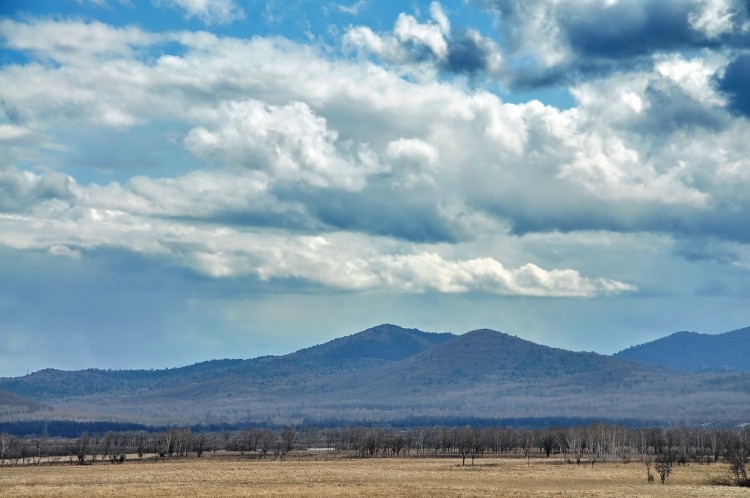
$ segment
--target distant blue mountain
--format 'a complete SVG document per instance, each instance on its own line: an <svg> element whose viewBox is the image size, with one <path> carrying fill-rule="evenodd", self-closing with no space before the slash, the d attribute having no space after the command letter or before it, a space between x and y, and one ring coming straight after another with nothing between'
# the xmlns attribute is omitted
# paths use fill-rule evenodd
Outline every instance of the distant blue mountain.
<svg viewBox="0 0 750 498"><path fill-rule="evenodd" d="M665 423L744 423L750 403L750 328L716 336L682 332L611 356L548 347L507 334L483 328L460 335L431 333L385 324L285 355L236 360L214 360L166 370L99 370L65 371L46 369L22 377L0 378L0 403L24 413L40 409L47 417L50 409L60 420L124 421L143 424L248 423L300 424L351 421L387 423L397 420L466 417L489 419L555 417L661 421Z"/></svg>
<svg viewBox="0 0 750 498"><path fill-rule="evenodd" d="M716 335L691 332L678 332L666 337L650 342L628 348L614 355L615 357L645 364L665 366L691 372L718 372L727 371L750 372L750 327Z"/></svg>

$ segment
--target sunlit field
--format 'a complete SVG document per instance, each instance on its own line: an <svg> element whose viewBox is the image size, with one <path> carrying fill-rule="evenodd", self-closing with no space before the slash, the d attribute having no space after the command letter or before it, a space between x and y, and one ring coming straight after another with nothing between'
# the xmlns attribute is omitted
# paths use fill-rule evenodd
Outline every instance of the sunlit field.
<svg viewBox="0 0 750 498"><path fill-rule="evenodd" d="M675 466L666 484L647 484L645 466L639 462L626 463L566 464L562 459L478 458L473 465L462 466L458 458L384 458L362 459L326 457L290 457L286 461L260 460L243 457L209 456L202 458L130 461L122 465L104 463L82 466L63 464L47 465L7 466L0 468L0 495L17 497L36 496L74 497L87 496L424 496L567 496L574 497L635 496L748 496L748 489L714 484L728 478L728 467L724 464Z"/></svg>

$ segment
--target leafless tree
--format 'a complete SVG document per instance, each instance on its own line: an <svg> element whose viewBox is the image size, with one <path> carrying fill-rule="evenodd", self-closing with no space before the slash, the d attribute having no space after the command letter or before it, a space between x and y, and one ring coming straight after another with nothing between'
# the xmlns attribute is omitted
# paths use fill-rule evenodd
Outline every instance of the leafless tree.
<svg viewBox="0 0 750 498"><path fill-rule="evenodd" d="M190 445L198 458L202 457L203 454L206 449L207 441L207 437L203 432L198 434L193 434L192 436Z"/></svg>
<svg viewBox="0 0 750 498"><path fill-rule="evenodd" d="M427 443L431 436L431 432L429 429L421 428L418 429L416 434L417 450L417 454L424 454Z"/></svg>
<svg viewBox="0 0 750 498"><path fill-rule="evenodd" d="M398 456L404 448L406 444L406 440L402 435L398 434L392 438L390 442L391 446L391 450L394 456Z"/></svg>
<svg viewBox="0 0 750 498"><path fill-rule="evenodd" d="M242 448L241 452L247 451L252 452L256 451L258 443L259 431L255 429L245 429L242 434Z"/></svg>
<svg viewBox="0 0 750 498"><path fill-rule="evenodd" d="M747 472L747 465L750 454L750 427L745 427L737 434L731 448L729 456L730 466L730 470L733 476L735 483L740 486L750 486L750 481Z"/></svg>
<svg viewBox="0 0 750 498"><path fill-rule="evenodd" d="M12 436L6 433L2 433L0 436L0 465L4 465L6 457L10 448L12 444L13 438Z"/></svg>
<svg viewBox="0 0 750 498"><path fill-rule="evenodd" d="M116 436L114 432L108 431L103 438L102 443L102 459L106 459L108 455L110 455L114 441Z"/></svg>
<svg viewBox="0 0 750 498"><path fill-rule="evenodd" d="M270 429L265 429L260 432L258 437L259 455L259 459L264 458L272 447L276 439L274 432Z"/></svg>
<svg viewBox="0 0 750 498"><path fill-rule="evenodd" d="M139 433L134 436L134 442L135 450L139 458L142 459L146 451L147 444L148 440L148 436L144 433Z"/></svg>
<svg viewBox="0 0 750 498"><path fill-rule="evenodd" d="M558 435L555 431L547 430L542 433L540 437L540 444L545 453L548 458L558 442Z"/></svg>
<svg viewBox="0 0 750 498"><path fill-rule="evenodd" d="M327 449L332 449L339 450L338 443L341 439L341 433L336 429L330 429L325 433L325 437L326 445Z"/></svg>
<svg viewBox="0 0 750 498"><path fill-rule="evenodd" d="M287 427L282 430L281 436L280 455L282 460L285 460L287 454L293 449L294 441L296 435L295 430L291 427Z"/></svg>
<svg viewBox="0 0 750 498"><path fill-rule="evenodd" d="M475 430L468 427L465 428L458 428L453 431L453 438L454 444L458 452L462 459L462 465L465 465L466 456L472 455L472 463L475 449L476 441Z"/></svg>
<svg viewBox="0 0 750 498"><path fill-rule="evenodd" d="M376 453L381 444L383 438L383 434L381 429L376 427L368 431L364 443L364 447L367 454L371 457L375 456Z"/></svg>
<svg viewBox="0 0 750 498"><path fill-rule="evenodd" d="M660 477L661 483L665 484L671 472L673 466L674 460L674 456L671 452L667 452L656 457L655 464L655 468Z"/></svg>
<svg viewBox="0 0 750 498"><path fill-rule="evenodd" d="M748 451L743 447L738 447L733 450L730 455L730 470L736 484L740 486L750 486L747 473Z"/></svg>
<svg viewBox="0 0 750 498"><path fill-rule="evenodd" d="M653 457L649 456L647 456L643 458L643 462L646 467L647 473L647 481L649 484L653 484L654 480L654 476L651 472L651 468L653 464Z"/></svg>
<svg viewBox="0 0 750 498"><path fill-rule="evenodd" d="M85 465L86 461L87 452L89 448L90 439L89 434L85 432L80 435L76 441L75 446L75 454L79 465Z"/></svg>

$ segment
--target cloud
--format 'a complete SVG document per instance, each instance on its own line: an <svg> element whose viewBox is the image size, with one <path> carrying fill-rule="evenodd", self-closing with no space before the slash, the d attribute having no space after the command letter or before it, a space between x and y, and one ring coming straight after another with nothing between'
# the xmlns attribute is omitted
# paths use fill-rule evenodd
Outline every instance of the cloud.
<svg viewBox="0 0 750 498"><path fill-rule="evenodd" d="M82 255L80 251L73 249L63 245L53 245L48 248L48 253L55 256L60 256L69 258L77 260L81 259Z"/></svg>
<svg viewBox="0 0 750 498"><path fill-rule="evenodd" d="M573 297L634 291L634 286L613 280L584 278L575 270L544 270L531 263L516 270L507 270L495 259L446 260L435 253L394 254L388 249L390 243L380 239L343 233L309 236L282 235L260 230L246 231L178 223L169 220L147 219L122 211L90 208L71 212L75 221L56 218L2 216L4 230L0 237L0 243L16 248L43 249L51 254L79 258L83 247L89 252L99 249L123 249L149 255L174 258L187 267L216 278L222 278L253 275L263 281L293 279L348 291L447 292L486 292L495 294Z"/></svg>
<svg viewBox="0 0 750 498"><path fill-rule="evenodd" d="M245 18L245 12L239 5L232 0L156 0L158 5L163 3L170 7L183 10L186 19L196 18L208 25L223 25L232 23L241 20Z"/></svg>
<svg viewBox="0 0 750 498"><path fill-rule="evenodd" d="M338 4L334 4L334 8L340 12L350 15L356 16L360 14L363 10L369 6L370 2L369 0L358 0L350 5Z"/></svg>
<svg viewBox="0 0 750 498"><path fill-rule="evenodd" d="M275 180L290 182L302 181L316 187L335 187L353 190L361 190L368 175L384 172L385 168L365 144L340 143L336 132L328 129L324 119L314 115L306 104L298 101L285 106L270 106L254 100L224 103L219 110L219 128L211 131L203 127L198 127L191 130L184 140L185 146L193 153L207 160L258 170L268 171Z"/></svg>
<svg viewBox="0 0 750 498"><path fill-rule="evenodd" d="M413 16L403 13L399 15L394 25L392 33L376 34L371 28L364 26L353 26L348 29L343 38L344 44L357 50L375 55L384 62L398 66L413 73L423 75L435 69L449 73L471 75L483 74L498 75L502 69L502 57L496 43L471 29L452 36L450 22L440 3L433 1L430 5L431 20L423 24Z"/></svg>
<svg viewBox="0 0 750 498"><path fill-rule="evenodd" d="M747 82L750 81L750 54L743 54L731 61L727 66L722 76L718 78L718 88L727 96L729 109L736 114L750 117L750 87Z"/></svg>
<svg viewBox="0 0 750 498"><path fill-rule="evenodd" d="M651 67L653 54L727 46L746 43L747 7L737 0L637 0L626 2L615 1L569 0L562 2L503 0L487 0L484 4L495 13L499 30L508 35L508 64L520 66L511 77L511 84L520 87L556 85L573 81L585 75L605 75L628 68Z"/></svg>
<svg viewBox="0 0 750 498"><path fill-rule="evenodd" d="M61 58L55 65L36 63L3 67L0 74L6 108L16 110L22 124L5 123L0 129L0 138L14 147L3 173L5 245L47 251L64 246L86 258L90 249L114 248L162 258L209 275L301 280L350 291L403 288L399 275L410 275L426 293L466 286L467 291L531 295L606 295L606 269L589 272L585 261L568 264L507 255L527 234L602 231L629 233L646 231L678 237L747 241L748 186L748 123L724 112L725 95L713 87L714 76L730 64L730 57L705 51L693 56L669 54L653 58L653 67L638 67L578 83L570 89L576 104L566 111L534 100L516 104L454 78L410 78L396 62L338 58L321 50L279 38L237 39L203 32L149 33L135 30L122 42L121 31L88 23L61 21L53 29L85 40L87 30L112 38L102 55ZM141 164L137 175L125 170L115 172L122 181L76 182L52 169L27 171L29 153L39 153L39 142L23 142L36 133L62 140L79 133L76 155L92 153L86 130L104 126L110 131L111 156L129 157L133 133L152 133L154 146L164 147L168 164L156 172ZM402 37L354 28L373 49L409 64L448 65L462 35L435 9L429 22L405 25ZM57 57L59 43L53 40L25 46L42 60ZM318 237L354 247L340 251L322 246L300 252L292 248ZM62 171L83 164L116 169L93 159L72 163L61 150L54 165ZM420 267L448 276L439 281L420 276ZM330 275L317 277L311 268L331 265ZM28 30L49 28L46 21L28 21ZM160 52L164 40L172 40L180 49ZM286 249L276 252L258 240L265 238ZM544 269L532 286L534 272L529 263ZM417 45L428 59L413 59ZM359 283L346 286L346 274Z"/></svg>
<svg viewBox="0 0 750 498"><path fill-rule="evenodd" d="M438 22L422 24L417 21L414 17L401 13L397 19L393 32L396 39L403 46L408 46L412 43L416 50L423 47L427 49L438 59L442 59L446 57L448 50L448 45L445 38L444 26Z"/></svg>
<svg viewBox="0 0 750 498"><path fill-rule="evenodd" d="M80 20L57 21L50 19L36 19L32 22L21 22L3 18L0 22L0 35L4 40L6 49L21 51L32 54L44 61L52 60L57 62L86 64L90 58L131 58L138 48L160 42L164 39L161 35L149 33L133 26L115 27L96 21L87 22Z"/></svg>
<svg viewBox="0 0 750 498"><path fill-rule="evenodd" d="M13 167L4 167L0 164L0 212L21 212L31 210L40 203L51 200L69 200L73 198L70 189L70 181L69 177L53 170L40 175L25 171L20 171Z"/></svg>
<svg viewBox="0 0 750 498"><path fill-rule="evenodd" d="M418 190L410 189L406 191L393 190L386 185L373 185L360 192L355 192L336 190L320 190L308 191L295 189L276 191L276 195L287 202L296 201L303 204L309 214L325 226L338 230L344 230L392 237L399 240L417 243L454 242L466 237L466 230L456 224L449 213L440 210L432 196L435 192L423 187Z"/></svg>
<svg viewBox="0 0 750 498"><path fill-rule="evenodd" d="M454 261L447 261L433 253L424 253L416 255L388 257L377 262L381 268L379 274L388 286L396 289L423 292L427 290L435 290L449 293L475 291L512 295L584 297L601 294L618 293L637 290L634 286L611 280L592 280L584 278L575 270L545 270L533 264L528 264L514 270L509 270L493 258L484 258Z"/></svg>
<svg viewBox="0 0 750 498"><path fill-rule="evenodd" d="M692 12L688 16L688 21L691 27L696 30L704 33L708 39L715 39L727 33L730 33L734 28L734 20L737 15L736 4L731 0L704 0L702 9Z"/></svg>

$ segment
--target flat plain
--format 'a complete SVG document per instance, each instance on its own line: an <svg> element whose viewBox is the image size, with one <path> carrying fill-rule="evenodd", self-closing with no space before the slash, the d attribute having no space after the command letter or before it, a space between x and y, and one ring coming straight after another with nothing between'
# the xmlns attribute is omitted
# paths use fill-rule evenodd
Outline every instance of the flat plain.
<svg viewBox="0 0 750 498"><path fill-rule="evenodd" d="M462 466L459 459L417 457L360 459L340 458L300 459L292 458L282 461L207 456L203 458L133 461L120 465L105 463L82 466L64 464L48 465L6 466L0 468L0 495L17 497L142 496L355 496L492 496L505 497L538 496L604 497L613 496L648 497L653 496L714 497L748 496L748 489L710 483L728 479L727 465L699 465L675 466L666 485L647 483L645 466L639 462L626 463L566 464L562 459L478 458L473 465Z"/></svg>

